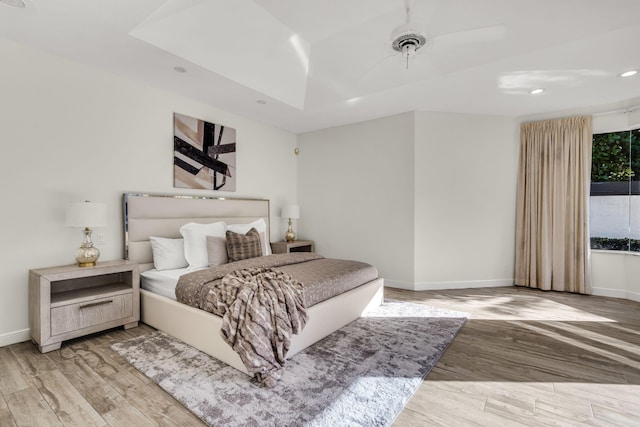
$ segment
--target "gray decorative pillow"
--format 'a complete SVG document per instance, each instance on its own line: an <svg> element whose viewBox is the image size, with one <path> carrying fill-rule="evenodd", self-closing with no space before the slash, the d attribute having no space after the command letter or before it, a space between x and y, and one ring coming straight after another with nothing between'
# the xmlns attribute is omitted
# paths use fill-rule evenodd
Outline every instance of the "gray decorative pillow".
<svg viewBox="0 0 640 427"><path fill-rule="evenodd" d="M227 253L229 262L258 257L262 256L262 251L260 235L255 228L251 228L246 234L241 234L226 230L226 237Z"/></svg>
<svg viewBox="0 0 640 427"><path fill-rule="evenodd" d="M213 236L206 236L207 241L208 263L209 267L217 266L228 263L228 258L226 245L226 241L225 237Z"/></svg>

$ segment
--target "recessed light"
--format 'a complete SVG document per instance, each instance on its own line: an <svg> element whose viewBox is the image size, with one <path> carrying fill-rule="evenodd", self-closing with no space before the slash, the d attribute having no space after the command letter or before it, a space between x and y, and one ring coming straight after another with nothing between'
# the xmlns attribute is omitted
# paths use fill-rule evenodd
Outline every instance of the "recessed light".
<svg viewBox="0 0 640 427"><path fill-rule="evenodd" d="M187 70L183 67L179 66L175 66L174 69L177 72L182 73L186 73Z"/></svg>
<svg viewBox="0 0 640 427"><path fill-rule="evenodd" d="M20 8L25 8L26 6L26 4L21 0L0 0L0 4L1 3L11 7Z"/></svg>
<svg viewBox="0 0 640 427"><path fill-rule="evenodd" d="M537 88L530 91L528 92L533 95L540 94L544 92L544 89L542 88Z"/></svg>
<svg viewBox="0 0 640 427"><path fill-rule="evenodd" d="M618 75L621 77L630 77L635 75L639 72L636 70L631 70L624 72Z"/></svg>
<svg viewBox="0 0 640 427"><path fill-rule="evenodd" d="M266 103L266 101L261 99L257 100L256 102L261 105L265 105Z"/></svg>

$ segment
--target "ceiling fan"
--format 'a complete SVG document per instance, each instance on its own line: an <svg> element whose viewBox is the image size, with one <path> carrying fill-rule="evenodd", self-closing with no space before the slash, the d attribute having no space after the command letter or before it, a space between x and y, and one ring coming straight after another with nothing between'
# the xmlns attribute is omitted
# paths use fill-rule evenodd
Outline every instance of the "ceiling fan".
<svg viewBox="0 0 640 427"><path fill-rule="evenodd" d="M419 49L431 42L426 33L421 30L422 25L412 21L411 9L413 4L413 0L405 0L405 4L406 22L398 26L391 32L390 39L392 49L397 52L401 53L403 57L406 57L406 68L409 69L409 59L415 55Z"/></svg>
<svg viewBox="0 0 640 427"><path fill-rule="evenodd" d="M392 31L389 37L389 42L392 49L396 52L386 57L396 56L399 54L406 59L406 69L409 69L410 59L416 56L422 48L429 48L436 44L440 47L446 48L446 45L496 41L503 38L505 34L505 27L502 25L496 25L431 36L424 30L425 26L418 22L414 21L412 16L414 0L404 0L406 22L398 26Z"/></svg>

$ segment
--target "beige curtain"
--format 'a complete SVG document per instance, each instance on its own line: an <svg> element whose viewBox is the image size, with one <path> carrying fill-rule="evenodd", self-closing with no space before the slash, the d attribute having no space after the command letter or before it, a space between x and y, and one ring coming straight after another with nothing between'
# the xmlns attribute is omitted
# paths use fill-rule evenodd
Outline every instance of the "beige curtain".
<svg viewBox="0 0 640 427"><path fill-rule="evenodd" d="M591 294L590 278L589 207L589 194L592 146L592 120L590 116L585 116L522 124L517 201L516 240L516 285L551 290Z"/></svg>

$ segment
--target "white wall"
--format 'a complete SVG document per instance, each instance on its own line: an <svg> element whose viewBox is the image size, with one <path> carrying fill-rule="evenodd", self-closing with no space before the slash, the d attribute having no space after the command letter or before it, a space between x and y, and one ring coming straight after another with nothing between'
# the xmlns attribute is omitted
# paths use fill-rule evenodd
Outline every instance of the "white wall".
<svg viewBox="0 0 640 427"><path fill-rule="evenodd" d="M388 286L412 289L427 289L513 285L516 174L518 142L517 126L514 119L500 117L416 112L299 135L300 150L298 196L302 210L300 228L306 237L316 240L318 251L327 256L362 259L378 267Z"/></svg>
<svg viewBox="0 0 640 427"><path fill-rule="evenodd" d="M413 159L414 123L414 113L407 113L381 119L328 129L300 135L298 141L300 151L298 163L298 196L301 212L299 223L300 236L315 240L317 252L325 256L362 260L377 267L381 276L387 280L413 283L414 163Z"/></svg>
<svg viewBox="0 0 640 427"><path fill-rule="evenodd" d="M27 293L28 269L74 263L74 254L82 239L81 230L64 227L64 210L68 202L86 200L105 202L109 210L109 225L93 233L104 235L105 245L99 245L102 260L119 259L123 254L121 199L123 192L188 193L237 197L257 197L271 199L272 239L284 233L284 223L278 220L280 206L293 201L297 192L295 147L296 135L237 116L206 105L143 85L0 39L0 120L3 154L0 158L0 169L3 198L0 226L2 267L0 271L0 345L28 339L28 316ZM236 193L173 189L173 111L233 127L237 130L237 189Z"/></svg>
<svg viewBox="0 0 640 427"><path fill-rule="evenodd" d="M614 251L592 251L592 286L593 294L596 295L628 299L640 302L640 254L636 253L625 253Z"/></svg>
<svg viewBox="0 0 640 427"><path fill-rule="evenodd" d="M505 286L513 284L514 270L515 209L518 154L518 129L515 119L505 117L422 112L416 112L415 166L415 289L466 288L480 286Z"/></svg>

